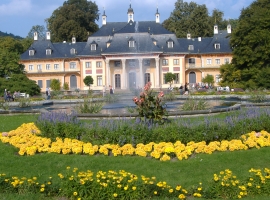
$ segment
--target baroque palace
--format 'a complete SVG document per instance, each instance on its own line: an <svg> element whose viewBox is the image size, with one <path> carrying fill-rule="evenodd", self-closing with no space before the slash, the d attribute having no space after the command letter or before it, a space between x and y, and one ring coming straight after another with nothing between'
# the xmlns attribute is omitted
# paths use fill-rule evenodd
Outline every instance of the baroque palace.
<svg viewBox="0 0 270 200"><path fill-rule="evenodd" d="M232 51L229 45L229 37L227 37L231 32L231 26L227 25L227 30L219 31L217 25L213 26L214 36L193 38L189 33L186 38L177 38L175 34L165 29L160 23L160 15L157 8L154 21L135 21L134 12L130 4L127 14L127 22L107 22L107 17L104 10L102 17L102 27L95 33L88 37L87 42L77 42L74 36L70 42L52 43L50 32L46 32L46 39L39 39L37 33L34 33L34 41L30 48L21 55L20 62L24 64L26 73L29 79L36 81L43 92L49 87L51 79L56 79L60 80L61 84L68 83L70 90L78 89L83 90L88 90L88 86L84 84L83 80L86 76L90 76L94 79L94 83L90 87L94 90L101 90L110 85L117 90L125 90L135 88L142 88L148 81L152 82L152 88L168 88L169 84L165 82L165 73L170 72L176 75L176 79L172 85L174 87L178 87L186 83L193 84L197 83L200 84L203 78L208 74L214 76L216 86L220 79L220 65L231 62L232 56Z"/></svg>

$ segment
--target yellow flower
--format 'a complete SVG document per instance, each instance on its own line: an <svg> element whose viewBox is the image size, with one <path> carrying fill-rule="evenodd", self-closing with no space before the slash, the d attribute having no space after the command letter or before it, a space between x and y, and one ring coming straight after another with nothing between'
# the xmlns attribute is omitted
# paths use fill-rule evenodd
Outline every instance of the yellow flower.
<svg viewBox="0 0 270 200"><path fill-rule="evenodd" d="M40 192L44 192L45 188L42 187L40 190Z"/></svg>
<svg viewBox="0 0 270 200"><path fill-rule="evenodd" d="M79 194L77 192L73 192L73 195L76 196Z"/></svg>
<svg viewBox="0 0 270 200"><path fill-rule="evenodd" d="M133 185L132 190L134 190L135 192L136 188L135 185L134 187Z"/></svg>
<svg viewBox="0 0 270 200"><path fill-rule="evenodd" d="M159 193L156 191L154 191L154 194L157 195Z"/></svg>
<svg viewBox="0 0 270 200"><path fill-rule="evenodd" d="M113 196L116 197L119 195L116 193L114 193Z"/></svg>

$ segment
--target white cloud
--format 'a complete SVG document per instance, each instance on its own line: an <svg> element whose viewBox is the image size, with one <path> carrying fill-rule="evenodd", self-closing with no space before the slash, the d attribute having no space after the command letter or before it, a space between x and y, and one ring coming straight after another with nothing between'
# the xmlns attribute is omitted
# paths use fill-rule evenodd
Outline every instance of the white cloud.
<svg viewBox="0 0 270 200"><path fill-rule="evenodd" d="M13 15L11 16L18 15L22 15L30 11L32 7L31 2L31 0L12 0L7 3L0 4L0 15Z"/></svg>

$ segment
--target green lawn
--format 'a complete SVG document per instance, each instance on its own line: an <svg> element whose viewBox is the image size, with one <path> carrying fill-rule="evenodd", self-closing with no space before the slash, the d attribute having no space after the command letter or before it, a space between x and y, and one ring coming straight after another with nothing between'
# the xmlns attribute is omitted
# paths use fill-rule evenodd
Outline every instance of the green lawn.
<svg viewBox="0 0 270 200"><path fill-rule="evenodd" d="M195 184L201 183L206 184L212 178L214 173L218 173L223 170L230 169L240 179L248 176L248 170L251 168L261 168L270 167L270 148L268 147L244 151L226 152L216 152L211 155L201 154L197 154L186 160L181 161L175 160L164 162L148 158L133 156L121 156L117 157L107 156L68 155L62 155L51 153L39 154L32 156L18 156L17 149L7 144L0 143L0 174L5 173L11 176L21 176L31 177L36 176L40 180L45 180L50 176L54 177L57 182L57 174L64 171L67 166L73 167L77 167L81 170L90 170L95 172L100 171L117 170L124 170L139 175L144 175L150 177L154 176L161 181L165 181L172 186L181 185L185 188L188 188ZM31 122L36 119L37 115L15 115L13 116L0 116L0 132L7 131L14 129L25 122ZM16 194L0 194L0 199L24 199L24 195L20 196ZM25 199L39 199L38 195L29 194L25 196ZM270 198L257 197L255 198L244 198L247 199L265 200Z"/></svg>

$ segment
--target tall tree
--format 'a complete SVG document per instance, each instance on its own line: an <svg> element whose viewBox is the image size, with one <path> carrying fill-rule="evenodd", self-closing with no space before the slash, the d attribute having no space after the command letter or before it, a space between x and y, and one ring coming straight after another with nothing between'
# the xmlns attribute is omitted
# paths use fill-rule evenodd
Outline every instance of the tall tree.
<svg viewBox="0 0 270 200"><path fill-rule="evenodd" d="M230 44L233 49L233 57L232 64L236 67L235 71L240 70L241 74L239 82L246 88L257 88L262 84L259 84L260 80L261 71L268 72L265 74L269 74L269 70L267 70L270 66L270 7L269 0L256 0L248 7L242 10L239 19L239 23L235 30L232 32ZM263 87L270 88L270 84L269 83Z"/></svg>
<svg viewBox="0 0 270 200"><path fill-rule="evenodd" d="M0 37L0 77L5 77L9 76L14 73L16 74L19 73L23 73L24 69L24 66L20 64L19 65L20 54L24 52L25 49L21 41L19 40L17 40L11 37Z"/></svg>
<svg viewBox="0 0 270 200"><path fill-rule="evenodd" d="M98 25L94 22L99 19L98 8L95 2L84 0L68 0L63 3L63 6L60 7L53 12L51 17L45 20L47 24L47 28L51 33L53 43L54 42L71 41L72 37L75 36L77 41L86 41L87 37L98 30Z"/></svg>
<svg viewBox="0 0 270 200"><path fill-rule="evenodd" d="M33 38L34 37L34 33L37 32L40 39L41 38L45 38L46 35L46 31L44 26L42 25L34 25L36 26L32 26L31 30L29 32L27 37L29 38Z"/></svg>
<svg viewBox="0 0 270 200"><path fill-rule="evenodd" d="M163 22L163 26L167 29L175 33L178 38L185 37L189 33L190 33L192 37L202 37L211 36L213 33L213 24L210 24L209 21L208 9L207 8L203 3L203 5L199 5L193 2L188 3L183 1L184 0L178 0L175 4L175 8L168 19Z"/></svg>

